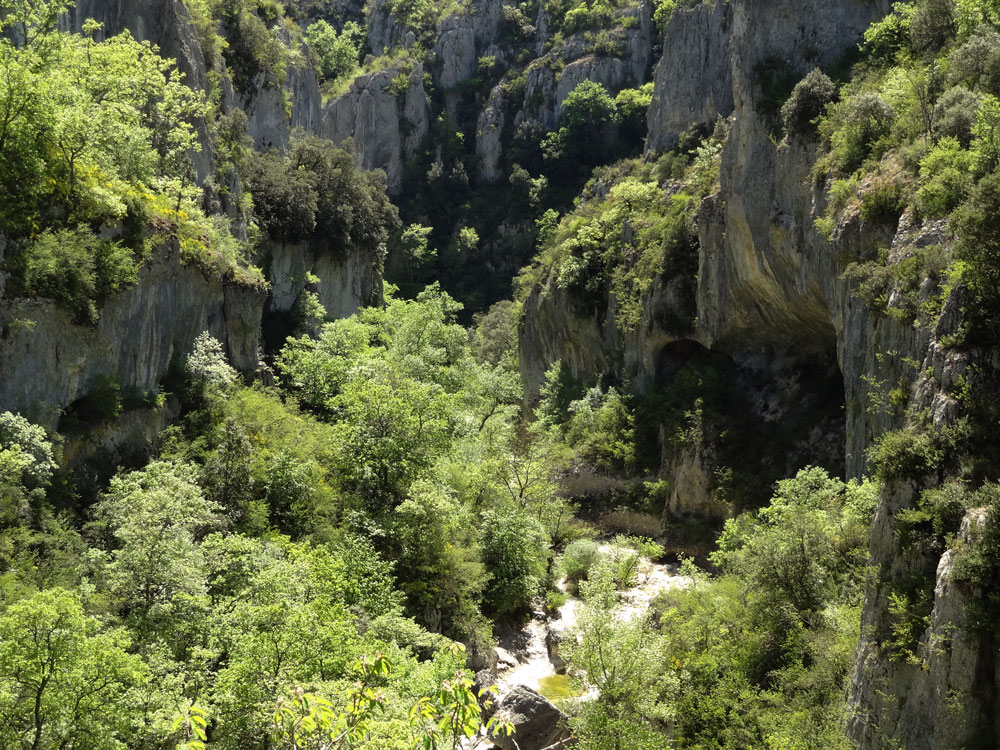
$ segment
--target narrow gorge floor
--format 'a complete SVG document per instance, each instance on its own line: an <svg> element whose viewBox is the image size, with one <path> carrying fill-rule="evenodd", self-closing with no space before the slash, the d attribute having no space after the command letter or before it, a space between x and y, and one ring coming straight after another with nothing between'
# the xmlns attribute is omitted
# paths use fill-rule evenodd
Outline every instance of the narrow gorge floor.
<svg viewBox="0 0 1000 750"><path fill-rule="evenodd" d="M571 596L550 618L539 605L533 612L532 618L522 629L502 634L498 640L498 687L501 698L518 685L525 686L553 701L565 698L568 687L564 675L565 669L558 656L550 657L550 644L566 637L576 626L581 600L575 596ZM650 604L659 592L676 587L686 587L694 583L690 577L679 575L679 563L657 564L643 558L633 587L620 592L619 616L628 619L644 616L648 612ZM556 585L564 593L569 594L565 579ZM601 552L607 552L608 547L602 547Z"/></svg>

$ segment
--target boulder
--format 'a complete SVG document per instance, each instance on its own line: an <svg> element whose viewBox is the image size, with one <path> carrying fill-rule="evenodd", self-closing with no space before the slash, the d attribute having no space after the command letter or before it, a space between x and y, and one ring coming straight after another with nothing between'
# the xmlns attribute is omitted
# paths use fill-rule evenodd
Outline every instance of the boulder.
<svg viewBox="0 0 1000 750"><path fill-rule="evenodd" d="M512 736L490 736L495 745L503 750L544 750L562 742L568 742L571 736L568 729L566 716L558 708L537 692L525 686L517 686L502 699L497 711L514 725L515 731Z"/></svg>

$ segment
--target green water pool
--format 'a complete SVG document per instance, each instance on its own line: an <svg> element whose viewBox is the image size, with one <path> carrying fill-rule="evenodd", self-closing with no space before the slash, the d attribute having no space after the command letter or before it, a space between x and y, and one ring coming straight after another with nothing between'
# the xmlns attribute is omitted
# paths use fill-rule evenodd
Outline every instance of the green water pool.
<svg viewBox="0 0 1000 750"><path fill-rule="evenodd" d="M553 675L539 679L539 691L544 697L553 702L578 697L581 693L572 686L570 678L566 675Z"/></svg>

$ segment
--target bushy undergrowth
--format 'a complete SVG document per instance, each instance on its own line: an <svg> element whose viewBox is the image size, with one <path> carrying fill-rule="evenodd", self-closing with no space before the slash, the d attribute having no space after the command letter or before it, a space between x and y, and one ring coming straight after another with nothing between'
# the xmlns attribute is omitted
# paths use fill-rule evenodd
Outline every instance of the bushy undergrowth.
<svg viewBox="0 0 1000 750"><path fill-rule="evenodd" d="M863 58L818 126L828 150L815 169L819 178L833 177L829 215L816 223L829 235L838 216L852 201L839 198L851 186L875 184L877 189L862 188L861 213L866 222L881 221L890 227L905 209L917 220L946 219L957 236L956 251L938 276L967 286L965 325L958 338L970 344L995 342L998 334L992 322L997 318L998 302L991 239L994 235L992 193L1000 157L997 62L1000 58L1000 36L990 4L975 1L956 4L933 0L895 4L893 13L866 32ZM872 265L869 280L899 274L892 270L885 275ZM876 186L882 173L895 194ZM932 324L934 316L920 316L922 324ZM903 164L902 174L894 164Z"/></svg>
<svg viewBox="0 0 1000 750"><path fill-rule="evenodd" d="M842 731L842 696L858 639L869 526L875 509L876 486L871 483L842 483L816 468L779 483L771 503L758 513L742 515L728 522L712 560L720 572L712 578L686 561L680 572L691 577L688 584L663 591L655 601L652 619L622 617L618 612L613 569L592 565L589 580L580 585L586 603L579 617L580 640L564 646L572 674L599 696L574 708L572 722L584 748L661 747L668 740L682 746L729 748L797 746L802 742L820 742L824 748L849 748Z"/></svg>
<svg viewBox="0 0 1000 750"><path fill-rule="evenodd" d="M601 311L609 293L615 294L617 324L625 330L632 330L643 316L643 298L657 285L673 285L677 288L678 309L670 310L671 323L680 334L689 328L693 314L693 283L697 259L697 240L693 216L701 196L713 187L716 153L713 142L698 150L684 173L688 189L668 192L659 184L651 166L627 162L597 172L575 210L560 219L554 212L540 220L540 252L533 264L522 271L517 281L518 294L521 299L549 278L563 288L582 312ZM600 185L600 197L594 193Z"/></svg>
<svg viewBox="0 0 1000 750"><path fill-rule="evenodd" d="M79 35L59 31L54 20L68 3L52 0L38 4L7 4L0 27L9 32L1 43L9 77L0 94L0 104L7 113L0 135L0 227L7 241L5 265L11 276L9 289L18 295L47 297L68 308L78 323L95 323L101 301L133 284L152 246L172 241L179 245L182 261L251 285L263 285L260 273L248 265L246 248L233 236L227 223L205 215L200 205L191 155L202 149L196 125L209 111L202 95L186 86L173 61L161 58L151 44L137 42L128 31L102 41L100 25L89 20Z"/></svg>

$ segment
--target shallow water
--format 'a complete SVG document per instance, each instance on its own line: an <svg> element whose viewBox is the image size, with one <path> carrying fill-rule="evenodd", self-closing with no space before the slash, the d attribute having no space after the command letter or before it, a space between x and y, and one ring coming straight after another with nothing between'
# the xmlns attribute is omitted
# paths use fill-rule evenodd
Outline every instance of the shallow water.
<svg viewBox="0 0 1000 750"><path fill-rule="evenodd" d="M535 690L551 700L564 700L580 696L572 691L569 678L565 675L557 675L548 655L546 636L550 630L564 632L575 626L580 600L570 596L554 617L548 618L540 611L519 631L501 638L498 644L513 660L513 665L501 670L498 676L498 687L502 696L519 684ZM677 574L677 566L656 564L644 559L638 571L636 585L620 594L621 608L618 615L629 620L647 612L651 601L662 590L690 585L690 579ZM565 582L561 580L557 585L563 593L567 593Z"/></svg>
<svg viewBox="0 0 1000 750"><path fill-rule="evenodd" d="M539 679L539 688L538 692L553 703L563 700L581 696L581 692L573 687L571 679L568 675L553 674Z"/></svg>

